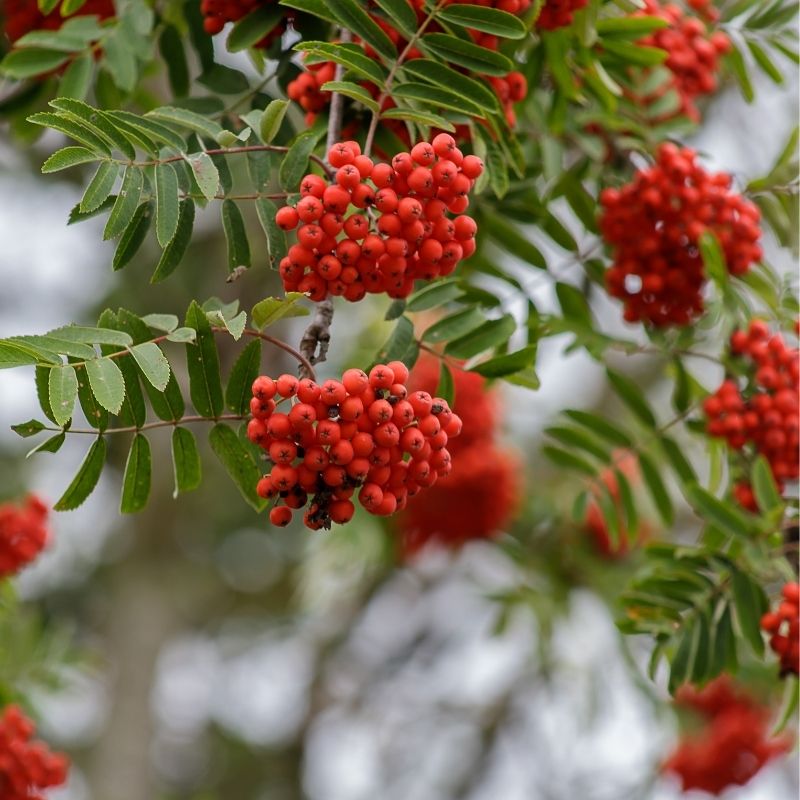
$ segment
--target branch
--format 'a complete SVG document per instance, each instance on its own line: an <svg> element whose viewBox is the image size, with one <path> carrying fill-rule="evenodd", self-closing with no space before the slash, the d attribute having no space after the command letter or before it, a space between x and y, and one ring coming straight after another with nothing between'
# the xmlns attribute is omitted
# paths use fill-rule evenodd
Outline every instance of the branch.
<svg viewBox="0 0 800 800"><path fill-rule="evenodd" d="M107 434L128 433L136 433L147 430L164 427L177 426L189 423L204 422L215 423L221 421L239 421L248 419L250 415L225 414L218 417L205 417L198 415L189 415L176 420L159 421L144 424L140 426L130 426L101 430L93 428L64 428L49 426L45 426L42 430L72 434L81 434L99 436L103 436Z"/></svg>
<svg viewBox="0 0 800 800"><path fill-rule="evenodd" d="M315 380L314 371L312 365L325 361L330 343L330 328L333 320L334 310L332 298L329 297L317 304L312 321L305 330L300 343L300 351L303 356L299 372L302 377L307 377Z"/></svg>

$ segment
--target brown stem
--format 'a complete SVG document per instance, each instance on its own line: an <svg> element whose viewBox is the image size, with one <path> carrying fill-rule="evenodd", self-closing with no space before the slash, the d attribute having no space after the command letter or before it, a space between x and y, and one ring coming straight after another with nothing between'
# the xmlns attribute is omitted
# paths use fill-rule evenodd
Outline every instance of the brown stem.
<svg viewBox="0 0 800 800"><path fill-rule="evenodd" d="M247 419L249 415L224 414L217 417L205 417L198 415L189 415L177 420L158 421L144 424L140 426L129 426L102 430L91 428L86 429L80 428L73 428L65 429L49 426L45 426L43 430L73 434L81 434L98 436L121 433L135 433L156 428L167 427L199 422L239 421Z"/></svg>
<svg viewBox="0 0 800 800"><path fill-rule="evenodd" d="M377 110L373 111L366 137L364 151L365 155L370 155L378 123L380 119L380 112L391 91L392 85L397 72L404 62L436 14L444 4L446 0L440 0L437 4L432 8L415 33L409 40L388 73L383 89L377 100Z"/></svg>
<svg viewBox="0 0 800 800"><path fill-rule="evenodd" d="M317 305L311 322L305 330L300 343L300 351L304 357L301 362L300 373L301 377L307 377L315 380L314 371L312 365L326 360L330 339L330 328L333 320L334 310L332 298L326 298Z"/></svg>
<svg viewBox="0 0 800 800"><path fill-rule="evenodd" d="M317 362L312 358L310 360L304 353L301 342L301 352L299 352L287 343L281 340L253 329L245 329L243 335L259 338L285 351L299 362L301 371L304 376L316 380L315 372L312 365ZM217 332L227 332L225 328L221 327L215 327L211 329ZM328 328L333 315L333 309L331 304L330 317L328 324ZM324 353L317 361L325 361ZM326 340L325 353L327 350L327 342Z"/></svg>

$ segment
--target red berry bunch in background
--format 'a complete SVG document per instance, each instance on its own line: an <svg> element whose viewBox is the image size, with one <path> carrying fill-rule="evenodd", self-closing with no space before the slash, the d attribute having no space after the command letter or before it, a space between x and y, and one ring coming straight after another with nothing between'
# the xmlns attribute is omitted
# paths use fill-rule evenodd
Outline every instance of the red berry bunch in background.
<svg viewBox="0 0 800 800"><path fill-rule="evenodd" d="M800 584L794 582L785 584L782 590L782 601L776 609L763 615L761 622L762 629L770 635L770 646L780 659L781 675L796 674L800 673Z"/></svg>
<svg viewBox="0 0 800 800"><path fill-rule="evenodd" d="M637 172L633 180L619 189L607 188L599 195L603 210L600 221L602 235L613 250L614 264L606 271L606 285L611 295L624 301L624 317L629 322L644 321L656 326L688 325L704 308L702 293L706 278L698 244L702 234L707 231L715 234L723 252L728 271L733 275L741 275L761 258L759 212L753 203L730 190L731 178L727 173L708 173L697 163L695 151L668 143L659 148L655 165Z"/></svg>
<svg viewBox="0 0 800 800"><path fill-rule="evenodd" d="M675 703L677 707L695 712L702 720L702 729L693 735L686 735L663 766L664 771L675 774L681 780L683 791L698 789L716 795L721 794L727 787L746 784L769 760L788 751L792 747L788 737L770 738L770 712L754 698L736 690L726 675L714 680L701 690L686 685L677 691Z"/></svg>
<svg viewBox="0 0 800 800"><path fill-rule="evenodd" d="M33 561L46 544L49 538L47 526L48 508L40 499L34 496L29 496L21 507L11 503L0 505L0 578L14 574L27 564Z"/></svg>
<svg viewBox="0 0 800 800"><path fill-rule="evenodd" d="M634 531L626 531L618 479L615 469L631 482L638 482L639 475L638 460L634 453L627 451L620 451L613 454L615 468L607 468L601 471L598 477L599 485L591 486L591 492L595 498L588 503L586 511L586 528L598 552L609 559L623 558L628 552L630 545L628 540L639 541L643 538L646 532L644 528ZM607 523L598 501L603 492L607 492L613 500L618 521L619 534L617 543L612 541Z"/></svg>
<svg viewBox="0 0 800 800"><path fill-rule="evenodd" d="M463 155L450 134L439 134L431 144L420 143L393 158L391 164L373 161L362 153L357 142L336 143L327 156L336 170L335 178L329 183L318 175L307 175L300 184L301 198L295 207L285 206L276 213L276 225L287 231L297 229L297 243L290 247L279 268L285 290L306 292L313 301L320 301L330 294L358 302L368 293L387 293L393 299L409 296L417 279L431 280L452 273L461 259L470 256L475 250L476 222L462 213L469 204L468 193L483 170L483 162L475 156Z"/></svg>
<svg viewBox="0 0 800 800"><path fill-rule="evenodd" d="M47 15L43 15L39 9L37 0L5 0L0 11L2 17L4 32L10 41L14 42L29 32L36 30L58 30L69 17L62 16L61 11L62 2ZM115 16L115 10L112 0L87 0L72 16L98 16L101 20Z"/></svg>
<svg viewBox="0 0 800 800"><path fill-rule="evenodd" d="M646 7L633 16L654 16L666 21L669 25L639 40L639 44L663 49L669 54L664 64L671 72L673 77L671 82L661 87L656 94L642 99L646 103L652 103L671 88L677 92L681 102L680 112L694 121L700 121L700 114L694 102L698 97L714 92L717 88L720 56L730 51L731 43L726 34L720 31L709 34L706 24L696 16L687 15L680 6L673 4L662 5L658 0L646 0ZM699 11L708 17L707 4L694 3L702 7Z"/></svg>
<svg viewBox="0 0 800 800"><path fill-rule="evenodd" d="M204 20L204 29L210 35L215 35L221 32L227 23L237 22L258 8L267 7L276 4L276 0L201 0L200 7ZM257 48L266 48L285 31L285 26L282 22L253 46Z"/></svg>
<svg viewBox="0 0 800 800"><path fill-rule="evenodd" d="M800 350L788 345L781 334L771 334L765 322L755 319L746 331L737 331L732 335L730 344L732 353L744 361L746 373L742 382L732 377L725 380L715 393L704 400L704 411L708 418L707 429L710 435L726 439L730 447L737 450L751 448L753 454L763 454L769 463L775 480L782 489L785 480L796 480L800 474L800 457L798 453L800 427L798 397L800 386ZM747 483L739 483L734 491L741 505L751 510L757 509L752 490Z"/></svg>
<svg viewBox="0 0 800 800"><path fill-rule="evenodd" d="M485 379L477 374L453 369L455 395L454 409L464 423L464 432L449 448L454 458L452 473L444 480L439 481L431 490L411 498L405 511L398 519L403 554L408 558L431 542L447 547L457 547L470 540L491 538L501 532L511 519L519 504L521 485L521 467L516 454L496 443L500 409L496 392L487 388ZM426 355L419 359L411 373L409 385L416 390L435 392L439 377L440 366L437 357Z"/></svg>
<svg viewBox="0 0 800 800"><path fill-rule="evenodd" d="M462 422L445 401L422 391L409 392L407 388L408 370L402 362L374 366L368 374L358 369L348 369L340 380L327 380L320 385L309 379L300 380L288 374L275 379L262 375L254 381L248 437L266 451L273 464L272 470L259 481L256 492L263 498L278 498L269 515L272 523L283 527L291 521L293 509L308 507L303 520L310 529L330 528L331 523L345 524L352 518L355 509L352 499L357 490L359 503L371 513L386 517L405 507L407 499L451 472L451 455L447 448L449 441L461 432ZM291 402L284 412L278 410L279 402Z"/></svg>
<svg viewBox="0 0 800 800"><path fill-rule="evenodd" d="M0 717L0 799L5 800L41 800L40 792L46 789L64 784L67 778L68 762L64 755L51 753L43 743L31 740L35 730L34 724L15 706L8 706Z"/></svg>
<svg viewBox="0 0 800 800"><path fill-rule="evenodd" d="M573 21L574 13L587 6L588 0L546 0L537 20L537 26L545 30L554 30L563 27L569 26Z"/></svg>

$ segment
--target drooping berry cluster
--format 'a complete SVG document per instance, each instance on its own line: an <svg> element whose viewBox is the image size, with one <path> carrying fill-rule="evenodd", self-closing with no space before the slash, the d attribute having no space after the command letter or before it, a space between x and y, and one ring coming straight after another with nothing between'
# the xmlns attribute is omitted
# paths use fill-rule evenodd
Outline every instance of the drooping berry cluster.
<svg viewBox="0 0 800 800"><path fill-rule="evenodd" d="M770 711L754 698L736 689L726 675L714 680L701 690L686 685L677 691L675 703L678 708L694 711L702 721L701 730L684 736L663 766L664 770L679 777L684 791L699 789L715 795L721 794L727 787L744 785L770 760L788 751L791 747L790 737L770 737Z"/></svg>
<svg viewBox="0 0 800 800"><path fill-rule="evenodd" d="M615 467L603 469L598 476L599 483L590 487L594 499L590 500L586 509L586 529L591 536L595 547L600 554L611 559L622 558L628 553L631 543L642 540L646 532L642 525L637 531L628 531L625 526L625 519L618 480L615 469L631 482L636 482L639 478L638 462L635 454L628 451L621 451L613 454ZM619 534L616 542L612 541L608 526L598 499L605 492L609 493L613 501L618 522Z"/></svg>
<svg viewBox="0 0 800 800"><path fill-rule="evenodd" d="M770 635L770 645L772 649L780 658L781 675L796 674L800 673L800 584L793 582L785 585L782 590L782 601L775 610L764 614L761 620L761 628Z"/></svg>
<svg viewBox="0 0 800 800"><path fill-rule="evenodd" d="M269 517L273 524L283 526L291 522L292 510L308 506L303 522L311 529L329 528L331 523L345 524L354 514L353 496L358 489L358 501L371 513L385 517L405 507L408 498L429 487L451 471L451 457L446 445L461 432L462 422L445 401L422 391L407 392L408 369L400 362L374 366L368 375L359 369L347 369L341 381L328 380L319 385L312 380L283 375L276 380L262 375L253 383L252 418L248 425L248 437L267 452L274 466L258 483L257 493L264 498L277 498ZM279 402L292 402L285 412L277 410Z"/></svg>
<svg viewBox="0 0 800 800"><path fill-rule="evenodd" d="M707 429L710 435L725 438L732 449L750 451L748 455L763 454L769 463L775 480L782 489L786 480L796 480L800 474L798 400L800 369L800 351L787 345L782 334L771 334L764 321L754 320L746 331L737 331L731 336L731 353L738 357L736 367L743 373L740 378L728 377L704 403L704 410L708 418ZM740 504L749 509L756 510L756 502L749 484L743 482L736 485L735 494Z"/></svg>
<svg viewBox="0 0 800 800"><path fill-rule="evenodd" d="M721 31L709 32L705 23L698 17L686 14L680 6L673 4L662 5L658 0L645 0L647 6L633 16L655 16L666 21L669 26L656 31L640 40L640 44L665 50L668 54L664 65L672 74L672 80L663 86L654 94L640 99L646 103L654 102L667 91L674 88L680 99L680 112L695 121L700 121L700 113L694 102L697 98L714 92L717 88L720 56L731 50L731 43L726 34ZM706 5L697 4L704 10Z"/></svg>
<svg viewBox="0 0 800 800"><path fill-rule="evenodd" d="M4 800L41 800L40 791L65 784L69 763L64 755L51 753L43 743L31 740L36 730L34 724L15 706L8 706L0 717L0 797Z"/></svg>
<svg viewBox="0 0 800 800"><path fill-rule="evenodd" d="M409 296L417 279L431 280L451 273L461 259L474 253L476 226L474 219L462 214L469 204L468 193L483 169L483 162L475 156L463 156L450 134L439 134L431 144L420 143L393 158L391 164L376 162L362 154L356 141L336 144L329 153L330 164L337 168L335 179L329 183L317 175L306 175L300 186L301 199L295 207L285 206L275 215L278 226L287 231L297 228L297 243L291 246L279 267L285 290L306 292L312 300L318 301L330 294L358 302L368 293L386 292L393 299Z"/></svg>
<svg viewBox="0 0 800 800"><path fill-rule="evenodd" d="M726 173L708 173L697 163L695 151L668 143L659 148L655 165L637 172L633 181L618 189L604 189L600 197L603 208L600 224L604 239L614 250L614 264L606 271L606 285L611 295L624 301L624 317L629 322L644 321L656 326L687 325L703 311L703 293L706 277L698 245L701 234L712 231L719 241L728 271L733 275L742 275L761 257L759 211L753 203L730 190L731 178Z"/></svg>
<svg viewBox="0 0 800 800"><path fill-rule="evenodd" d="M569 26L573 21L575 12L580 10L587 5L588 0L546 0L537 20L537 26L545 30L554 30L563 27Z"/></svg>
<svg viewBox="0 0 800 800"><path fill-rule="evenodd" d="M47 526L48 508L37 496L29 496L20 507L10 502L0 506L0 578L14 574L27 564L34 560L47 543L49 536Z"/></svg>
<svg viewBox="0 0 800 800"><path fill-rule="evenodd" d="M36 0L5 0L0 9L4 32L10 41L14 42L29 32L36 30L59 30L68 17L64 17L61 12L63 3L58 3L55 9L46 15L42 15ZM105 19L115 16L113 0L87 0L72 16L97 16L101 19Z"/></svg>
<svg viewBox="0 0 800 800"><path fill-rule="evenodd" d="M499 421L499 405L496 391L487 388L485 379L476 374L453 369L455 395L454 410L464 422L463 434L448 447L454 460L452 473L429 490L410 499L407 508L398 519L402 551L407 558L430 543L446 547L458 547L471 540L491 538L499 534L512 518L519 504L521 485L521 469L517 455L497 442L497 428ZM413 389L435 393L441 367L437 358L425 354L414 366L408 383Z"/></svg>
<svg viewBox="0 0 800 800"><path fill-rule="evenodd" d="M276 4L276 0L201 0L200 7L204 19L203 23L205 31L212 36L220 33L227 23L237 22L258 8L268 7ZM260 40L252 46L258 48L266 48L276 39L281 36L285 29L285 22L280 22L274 29L270 31Z"/></svg>

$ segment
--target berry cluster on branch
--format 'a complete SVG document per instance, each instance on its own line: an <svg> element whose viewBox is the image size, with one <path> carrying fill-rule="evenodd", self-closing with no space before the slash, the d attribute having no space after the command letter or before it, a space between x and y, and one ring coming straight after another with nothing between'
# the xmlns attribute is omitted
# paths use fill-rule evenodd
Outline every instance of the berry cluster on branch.
<svg viewBox="0 0 800 800"><path fill-rule="evenodd" d="M780 658L780 670L782 676L792 674L796 675L800 673L800 584L792 582L783 586L781 602L774 610L764 614L761 620L761 628L770 635L770 647Z"/></svg>
<svg viewBox="0 0 800 800"><path fill-rule="evenodd" d="M0 796L5 800L42 800L40 792L64 784L67 778L68 762L64 755L51 753L43 743L32 740L36 727L22 712L18 707L13 705L6 708L0 718Z"/></svg>
<svg viewBox="0 0 800 800"><path fill-rule="evenodd" d="M386 293L395 299L409 296L417 279L431 280L452 273L461 259L475 252L476 221L462 213L469 205L469 192L484 168L480 158L463 154L450 134L439 134L431 144L422 142L393 158L391 164L374 161L362 153L357 142L342 142L334 145L327 156L336 173L330 183L318 175L308 174L300 184L301 198L295 207L286 206L278 210L275 222L285 231L297 229L297 243L290 247L279 268L285 290L305 292L315 302L333 294L356 302L369 293Z"/></svg>
<svg viewBox="0 0 800 800"><path fill-rule="evenodd" d="M726 439L729 446L736 450L751 449L751 455L761 454L767 459L777 484L782 489L786 480L796 480L800 474L798 402L800 387L800 351L795 347L790 347L780 333L771 334L767 325L762 320L753 320L747 331L735 331L730 340L731 351L744 373L740 378L733 376L726 379L716 391L704 401L704 411L708 418L707 429L710 435ZM752 489L746 481L735 486L735 496L742 506L751 510L758 510Z"/></svg>
<svg viewBox="0 0 800 800"><path fill-rule="evenodd" d="M547 30L553 30L571 25L574 19L574 13L584 8L587 4L589 0L546 0L537 19L537 26L542 29Z"/></svg>
<svg viewBox="0 0 800 800"><path fill-rule="evenodd" d="M600 225L603 238L613 251L614 263L606 272L606 285L611 295L624 301L624 317L629 322L643 321L655 326L689 325L704 309L703 291L707 278L699 245L701 236L707 232L715 234L723 254L726 268L731 275L740 276L761 258L759 212L752 202L731 190L731 177L724 173L709 173L697 162L694 150L667 143L659 147L655 165L637 172L633 180L619 189L605 188L600 195L602 210Z"/></svg>
<svg viewBox="0 0 800 800"><path fill-rule="evenodd" d="M312 380L282 374L276 381L267 376L259 376L252 386L251 419L247 430L249 439L264 449L273 463L272 470L259 481L257 491L261 497L277 500L270 512L270 522L283 527L291 522L293 510L307 507L303 523L314 530L348 522L354 514L353 495L372 514L388 516L405 507L408 499L450 473L452 467L448 443L461 432L462 420L452 412L446 401L422 391L407 392L408 369L398 361L377 365L367 374L359 369L348 369L340 380L328 380L319 385ZM280 402L291 402L285 413L278 410Z"/></svg>
<svg viewBox="0 0 800 800"><path fill-rule="evenodd" d="M726 675L716 679L700 690L686 685L677 691L675 703L679 709L695 712L702 724L698 732L684 736L673 753L663 766L665 772L672 773L680 778L683 791L697 789L719 796L727 787L744 785L770 760L787 752L792 745L788 737L770 737L770 711L754 698L736 688Z"/></svg>
<svg viewBox="0 0 800 800"><path fill-rule="evenodd" d="M257 9L277 5L276 0L201 0L200 9L204 19L204 29L210 35L215 35L220 33L227 23L236 23ZM283 34L286 28L285 22L281 21L259 41L252 45L254 48L265 49ZM286 15L289 16L289 8Z"/></svg>
<svg viewBox="0 0 800 800"><path fill-rule="evenodd" d="M0 578L15 574L23 567L33 561L48 542L49 534L47 525L48 509L41 499L32 495L26 498L22 504L6 503L0 506Z"/></svg>

